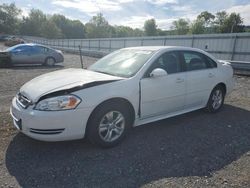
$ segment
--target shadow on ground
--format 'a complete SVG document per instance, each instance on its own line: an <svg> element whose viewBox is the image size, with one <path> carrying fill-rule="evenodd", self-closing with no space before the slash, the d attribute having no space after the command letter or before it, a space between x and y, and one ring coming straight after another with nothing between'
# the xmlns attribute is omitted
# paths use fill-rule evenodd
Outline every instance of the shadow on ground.
<svg viewBox="0 0 250 188"><path fill-rule="evenodd" d="M219 113L213 114L204 113L202 110L139 127L133 129L127 138L122 144L114 148L108 149L101 149L93 146L84 140L80 141L52 143L39 142L31 139L21 134L16 135L11 142L6 153L6 165L9 172L19 183L23 187L137 187L159 179L171 177L202 176L210 176L212 172L216 171L231 163L245 153L250 150L250 111L228 105L225 105L224 109Z"/></svg>

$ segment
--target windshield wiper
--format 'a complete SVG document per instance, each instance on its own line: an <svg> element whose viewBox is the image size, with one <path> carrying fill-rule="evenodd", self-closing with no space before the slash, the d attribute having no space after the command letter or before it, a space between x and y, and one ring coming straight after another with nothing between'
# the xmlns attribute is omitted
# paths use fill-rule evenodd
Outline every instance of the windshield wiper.
<svg viewBox="0 0 250 188"><path fill-rule="evenodd" d="M102 71L92 70L92 71L105 74L111 75L109 73Z"/></svg>
<svg viewBox="0 0 250 188"><path fill-rule="evenodd" d="M93 70L89 69L89 70L100 73L109 75L119 77L127 78L127 77L123 75L110 73L102 71L97 70Z"/></svg>

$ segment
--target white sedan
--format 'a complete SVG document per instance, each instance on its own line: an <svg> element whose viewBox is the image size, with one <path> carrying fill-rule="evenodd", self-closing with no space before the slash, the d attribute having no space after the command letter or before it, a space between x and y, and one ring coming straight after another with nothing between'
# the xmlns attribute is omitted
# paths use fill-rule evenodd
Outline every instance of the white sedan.
<svg viewBox="0 0 250 188"><path fill-rule="evenodd" d="M137 47L121 49L106 56L95 63L86 70L80 69L69 69L61 70L45 74L35 78L23 85L12 102L10 112L13 118L14 125L22 132L32 138L45 141L59 141L76 139L80 139L87 136L92 143L105 147L110 147L119 143L124 137L131 127L141 125L192 111L198 109L205 108L210 112L217 112L222 108L225 95L232 91L234 83L232 66L228 63L223 61L219 61L209 54L201 50L197 49L184 47L158 46L153 46L149 47Z"/></svg>

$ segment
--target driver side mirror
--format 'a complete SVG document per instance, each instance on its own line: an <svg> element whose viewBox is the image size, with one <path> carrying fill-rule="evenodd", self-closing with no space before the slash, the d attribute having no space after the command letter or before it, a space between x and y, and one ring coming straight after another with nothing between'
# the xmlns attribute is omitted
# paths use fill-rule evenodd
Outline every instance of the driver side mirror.
<svg viewBox="0 0 250 188"><path fill-rule="evenodd" d="M160 68L158 68L154 69L150 74L150 77L154 78L166 76L168 75L166 71L165 70Z"/></svg>

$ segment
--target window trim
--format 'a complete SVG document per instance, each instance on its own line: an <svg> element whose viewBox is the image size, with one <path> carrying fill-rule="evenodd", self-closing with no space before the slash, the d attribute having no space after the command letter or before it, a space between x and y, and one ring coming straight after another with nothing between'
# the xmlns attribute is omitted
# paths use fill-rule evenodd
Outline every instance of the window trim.
<svg viewBox="0 0 250 188"><path fill-rule="evenodd" d="M166 51L160 54L156 59L156 60L153 61L149 67L145 72L143 75L142 79L145 78L150 78L149 74L154 70L153 67L155 63L159 60L159 58L168 53L174 53L172 52L176 53L178 58L180 67L180 71L175 73L171 73L169 74L168 72L168 75L172 75L181 73L185 72L185 70L182 60L181 56L181 52L178 50L173 50L169 51Z"/></svg>
<svg viewBox="0 0 250 188"><path fill-rule="evenodd" d="M203 53L197 51L187 50L180 50L180 54L182 62L184 69L185 72L200 71L202 71L210 69L217 68L217 64L214 60ZM185 52L188 53L199 54L203 59L204 60L207 67L208 68L203 69L191 70L187 70L187 64L185 60L184 54ZM210 67L210 63L208 62L208 58L212 60L212 62L214 62L216 66L214 67Z"/></svg>

